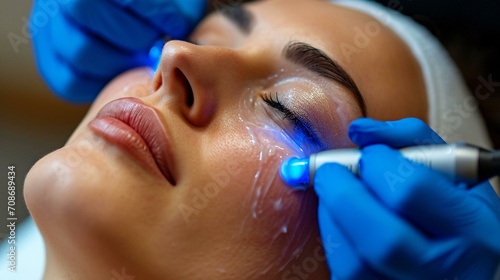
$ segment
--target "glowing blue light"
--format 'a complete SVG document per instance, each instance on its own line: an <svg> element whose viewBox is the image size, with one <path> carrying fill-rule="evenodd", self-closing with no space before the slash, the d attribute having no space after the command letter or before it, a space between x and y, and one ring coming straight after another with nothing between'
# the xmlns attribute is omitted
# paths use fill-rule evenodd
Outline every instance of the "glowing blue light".
<svg viewBox="0 0 500 280"><path fill-rule="evenodd" d="M159 65L161 57L163 47L165 43L165 41L163 40L158 40L155 44L150 50L149 53L150 65L152 68L152 69L156 71Z"/></svg>
<svg viewBox="0 0 500 280"><path fill-rule="evenodd" d="M307 188L310 182L309 173L309 158L300 159L298 158L290 158L283 163L280 170L281 176L284 182L291 187L296 188Z"/></svg>

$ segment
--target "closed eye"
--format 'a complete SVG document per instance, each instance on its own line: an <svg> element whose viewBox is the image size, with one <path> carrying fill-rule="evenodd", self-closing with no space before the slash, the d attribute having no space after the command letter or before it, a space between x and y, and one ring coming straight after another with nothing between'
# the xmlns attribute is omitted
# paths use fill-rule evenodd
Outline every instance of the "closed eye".
<svg viewBox="0 0 500 280"><path fill-rule="evenodd" d="M289 120L293 125L295 130L296 130L305 136L309 141L319 145L320 146L324 146L315 132L312 129L307 121L302 119L295 113L284 105L278 98L278 93L276 92L274 96L270 93L264 94L262 97L264 102L274 109L278 110L281 114L283 118Z"/></svg>

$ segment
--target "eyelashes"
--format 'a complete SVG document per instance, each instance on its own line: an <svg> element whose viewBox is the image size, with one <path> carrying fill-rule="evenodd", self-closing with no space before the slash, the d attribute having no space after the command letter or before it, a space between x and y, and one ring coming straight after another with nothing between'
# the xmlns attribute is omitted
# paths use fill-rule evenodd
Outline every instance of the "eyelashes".
<svg viewBox="0 0 500 280"><path fill-rule="evenodd" d="M296 115L279 101L278 94L276 91L273 98L273 95L269 93L263 96L263 100L271 107L278 110L283 115L283 119L287 119L291 121L295 125L297 125L300 121Z"/></svg>
<svg viewBox="0 0 500 280"><path fill-rule="evenodd" d="M263 101L272 108L277 110L281 114L282 118L287 120L291 122L294 126L294 130L304 136L310 141L317 144L321 143L316 135L310 125L307 121L302 119L295 113L287 107L279 100L278 96L278 92L275 92L275 94L269 93L265 93L262 97Z"/></svg>

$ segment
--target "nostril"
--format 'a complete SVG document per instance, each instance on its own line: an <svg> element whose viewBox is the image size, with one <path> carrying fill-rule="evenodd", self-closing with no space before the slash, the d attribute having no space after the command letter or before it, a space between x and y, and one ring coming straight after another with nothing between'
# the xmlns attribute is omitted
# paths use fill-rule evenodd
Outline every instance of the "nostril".
<svg viewBox="0 0 500 280"><path fill-rule="evenodd" d="M194 101L194 95L192 89L192 88L189 83L190 82L187 82L187 86L186 101L187 106L190 107L193 105Z"/></svg>
<svg viewBox="0 0 500 280"><path fill-rule="evenodd" d="M184 90L186 104L189 108L190 107L193 105L194 101L194 94L191 86L188 79L186 77L181 70L177 68L175 71L175 75L176 75L178 79L181 83Z"/></svg>

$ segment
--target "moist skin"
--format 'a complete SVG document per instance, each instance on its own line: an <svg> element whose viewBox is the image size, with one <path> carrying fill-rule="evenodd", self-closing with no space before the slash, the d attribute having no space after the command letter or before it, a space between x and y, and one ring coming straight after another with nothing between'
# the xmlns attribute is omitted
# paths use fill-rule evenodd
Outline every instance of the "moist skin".
<svg viewBox="0 0 500 280"><path fill-rule="evenodd" d="M303 77L308 74L298 70L289 71L281 68L279 73L255 83L247 88L240 100L240 106L239 121L243 123L250 137L252 144L258 147L259 152L258 156L259 166L254 176L253 184L249 188L247 202L243 203L244 207L250 206L248 217L242 221L241 229L245 228L250 219L257 220L270 215L276 217L274 223L269 231L271 244L281 237L286 237L291 246L285 246L281 254L282 258L281 268L285 267L293 258L288 256L296 256L301 252L306 242L310 237L311 231L300 227L302 220L308 218L302 214L300 220L288 213L283 213L286 209L287 196L302 195L304 212L309 212L305 209L312 207L308 203L309 199L300 191L286 186L279 175L280 165L289 157L306 157L315 152L328 148L353 146L347 136L347 127L354 117L351 109L353 100L343 98L348 93L342 88ZM297 114L308 117L313 122L321 122L323 117L331 118L329 123L334 123L336 127L332 127L329 132L322 135L322 139L326 139L322 145L313 144L301 135L294 135L276 123L276 116L271 116L276 111L263 101L261 94L274 94L290 109ZM270 189L280 185L284 190L284 197L269 197ZM310 115L305 108L313 108L320 114ZM276 264L269 264L268 268L263 268L262 275L269 269ZM288 122L282 118L281 122Z"/></svg>

